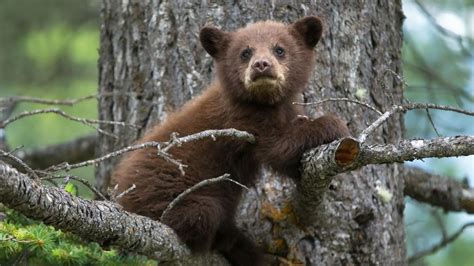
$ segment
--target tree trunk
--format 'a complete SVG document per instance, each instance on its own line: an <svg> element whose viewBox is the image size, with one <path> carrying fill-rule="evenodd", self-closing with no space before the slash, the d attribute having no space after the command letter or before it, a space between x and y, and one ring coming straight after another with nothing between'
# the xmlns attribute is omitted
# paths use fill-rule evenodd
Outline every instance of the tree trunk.
<svg viewBox="0 0 474 266"><path fill-rule="evenodd" d="M100 58L100 119L124 121L145 126L140 130L111 126L103 127L120 137L116 139L100 135L99 155L132 143L151 125L164 119L168 113L196 95L211 81L213 62L200 46L198 38L199 29L208 22L226 30L233 30L253 21L269 19L290 22L306 15L318 15L325 24L323 39L317 46L317 63L311 83L302 100L309 102L331 97L359 98L383 111L402 101L402 82L388 70L401 74L402 19L401 1L335 1L323 0L302 5L299 1L179 1L103 0ZM397 178L399 167L395 165L371 166L336 177L331 184L317 220L312 225L302 225L294 214L291 201L295 185L268 172L245 196L241 206L239 217L240 226L256 239L265 250L281 257L281 261L300 262L310 265L343 265L366 264L395 265L405 264L406 255L403 222L403 180ZM377 114L361 106L345 102L339 102L309 107L308 112L313 116L333 112L346 119L354 135L358 134L372 121L376 119ZM401 114L379 129L371 141L379 143L392 143L402 138L403 120ZM97 185L103 191L107 188L113 163L97 167ZM382 186L393 195L390 200L378 196L377 191Z"/></svg>

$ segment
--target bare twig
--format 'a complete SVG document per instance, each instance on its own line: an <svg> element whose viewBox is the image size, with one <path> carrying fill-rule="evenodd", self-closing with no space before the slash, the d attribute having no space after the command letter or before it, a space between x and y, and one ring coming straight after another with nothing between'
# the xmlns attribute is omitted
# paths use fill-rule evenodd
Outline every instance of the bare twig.
<svg viewBox="0 0 474 266"><path fill-rule="evenodd" d="M447 80L441 75L434 70L421 54L415 45L413 41L411 41L408 35L404 38L408 46L413 53L414 61L417 63L407 62L405 63L407 67L409 67L418 72L427 78L428 82L435 81L442 86L439 88L449 91L459 106L463 106L463 101L462 103L461 97L471 102L474 100L474 97L461 87L456 85L451 82Z"/></svg>
<svg viewBox="0 0 474 266"><path fill-rule="evenodd" d="M53 171L68 170L97 164L106 160L123 154L135 150L147 148L157 148L157 155L164 159L169 161L179 166L182 163L172 158L165 152L171 147L184 143L198 140L206 138L215 138L216 136L223 137L230 137L242 139L249 142L254 142L255 138L252 134L234 129L222 129L220 130L207 130L173 140L173 139L167 142L160 142L152 141L130 146L124 148L110 153L98 158L71 165L71 164L66 163L54 166L48 170Z"/></svg>
<svg viewBox="0 0 474 266"><path fill-rule="evenodd" d="M216 137L232 137L238 139L242 139L251 143L255 143L255 137L251 134L247 133L247 132L234 129L230 129L212 130L207 130L190 135L179 138L172 134L170 142L165 143L165 147L161 151L166 152L171 148L175 146L179 146L185 143L194 141L199 140L205 138L211 138L216 141Z"/></svg>
<svg viewBox="0 0 474 266"><path fill-rule="evenodd" d="M470 222L463 225L463 226L450 236L445 238L444 236L441 241L437 244L426 250L417 253L408 258L408 263L412 263L418 260L423 257L434 253L446 246L458 238L464 231L466 229L469 227L474 226L474 222Z"/></svg>
<svg viewBox="0 0 474 266"><path fill-rule="evenodd" d="M130 124L124 122L114 121L109 121L90 119L74 117L57 108L53 108L49 109L42 109L30 111L23 112L19 114L12 118L8 119L4 121L0 121L0 127L5 128L9 124L18 120L25 117L40 114L50 113L54 113L73 121L79 122L85 124L89 126L92 124L103 124L123 126L126 127L139 128L138 126Z"/></svg>
<svg viewBox="0 0 474 266"><path fill-rule="evenodd" d="M35 172L35 171L19 158L13 155L12 153L18 149L16 149L11 152L6 152L2 150L0 150L0 156L8 158L12 160L16 163L20 165L24 170L28 172L29 175L33 178L38 178L38 176Z"/></svg>
<svg viewBox="0 0 474 266"><path fill-rule="evenodd" d="M403 89L408 86L408 84L405 79L393 70L389 68L388 68L383 72L383 76L387 75L385 74L390 74L398 79L403 85Z"/></svg>
<svg viewBox="0 0 474 266"><path fill-rule="evenodd" d="M474 41L467 36L463 36L456 33L448 29L447 29L439 24L436 19L426 8L419 0L414 0L414 1L421 11L427 18L436 29L442 34L457 41L462 50L464 54L471 56L473 52L468 49L470 48L466 48L464 44L464 40L466 40L471 42Z"/></svg>
<svg viewBox="0 0 474 266"><path fill-rule="evenodd" d="M42 109L30 111L26 111L4 121L0 121L0 128L4 128L10 124L22 118L39 114L52 113L56 114L73 121L79 122L93 128L98 132L112 137L117 138L116 136L97 127L92 124L107 124L112 125L125 126L134 128L138 128L137 126L125 123L126 122L108 121L80 118L69 115L62 110L55 108L51 109Z"/></svg>
<svg viewBox="0 0 474 266"><path fill-rule="evenodd" d="M72 106L79 103L87 100L101 98L101 97L122 96L139 96L143 94L139 93L101 93L99 94L94 94L81 97L73 99L47 99L25 96L14 96L10 97L0 98L0 106L5 103L17 103L24 102L40 104L49 105L57 105Z"/></svg>
<svg viewBox="0 0 474 266"><path fill-rule="evenodd" d="M92 94L94 95L90 95L74 99L65 99L61 100L53 99L45 99L26 96L15 96L4 98L0 98L0 104L7 102L7 103L14 102L14 103L25 102L41 104L50 105L60 105L71 106L80 102L92 99L97 98L98 94Z"/></svg>
<svg viewBox="0 0 474 266"><path fill-rule="evenodd" d="M313 102L304 103L298 102L293 102L293 104L298 105L307 106L314 105L318 105L327 102L335 102L342 101L355 103L363 106L375 112L380 115L382 115L382 112L381 112L374 107L366 103L355 99L343 98L327 98L319 101Z"/></svg>
<svg viewBox="0 0 474 266"><path fill-rule="evenodd" d="M95 134L82 137L63 143L23 151L23 150L17 152L16 156L22 160L33 169L44 169L52 165L56 165L63 162L76 163L93 158L95 149L97 142L97 137Z"/></svg>
<svg viewBox="0 0 474 266"><path fill-rule="evenodd" d="M439 213L439 209L432 209L431 212L431 214L441 232L442 236L443 239L447 238L448 234L446 230L446 227L443 220L442 219L441 215Z"/></svg>
<svg viewBox="0 0 474 266"><path fill-rule="evenodd" d="M77 181L81 183L89 189L103 200L107 200L108 199L91 184L86 180L82 178L75 176L71 175L67 175L65 176L53 176L43 177L39 179L42 180L49 180L58 179L73 180Z"/></svg>
<svg viewBox="0 0 474 266"><path fill-rule="evenodd" d="M98 164L102 162L111 158L116 157L125 153L136 150L140 149L149 148L155 148L160 149L162 142L157 142L151 141L153 142L147 142L140 144L129 146L119 150L110 153L105 155L98 158L92 159L78 163L74 164L70 164L66 162L56 165L50 167L45 171L59 171L64 170L68 171L72 169L84 167ZM158 153L159 156L163 154Z"/></svg>
<svg viewBox="0 0 474 266"><path fill-rule="evenodd" d="M439 137L441 136L437 129L436 125L435 125L431 115L429 109L425 109L428 119L437 136Z"/></svg>
<svg viewBox="0 0 474 266"><path fill-rule="evenodd" d="M474 112L461 109L453 107L447 106L438 105L429 103L408 103L410 104L399 105L393 106L390 110L386 112L375 121L360 134L358 139L361 143L365 141L368 136L383 123L396 113L416 109L435 109L451 111L460 113L472 116L474 116Z"/></svg>
<svg viewBox="0 0 474 266"><path fill-rule="evenodd" d="M136 185L135 184L131 184L133 185L121 193L119 194L115 197L114 196L114 201L116 201L132 191L136 188Z"/></svg>
<svg viewBox="0 0 474 266"><path fill-rule="evenodd" d="M174 208L185 196L197 190L202 187L218 182L225 181L229 181L248 190L249 188L242 184L230 178L230 174L224 174L224 175L214 178L206 179L200 182L185 190L172 201L163 212L160 218L160 222L161 221L166 217L170 210Z"/></svg>

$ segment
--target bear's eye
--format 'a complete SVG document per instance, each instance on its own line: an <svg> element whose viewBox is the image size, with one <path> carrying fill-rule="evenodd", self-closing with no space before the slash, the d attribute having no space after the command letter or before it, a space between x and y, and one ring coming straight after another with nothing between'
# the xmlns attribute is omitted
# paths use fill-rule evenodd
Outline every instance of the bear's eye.
<svg viewBox="0 0 474 266"><path fill-rule="evenodd" d="M247 48L242 51L240 56L242 60L246 60L250 59L250 58L252 55L252 50L249 48Z"/></svg>
<svg viewBox="0 0 474 266"><path fill-rule="evenodd" d="M277 46L274 48L274 52L277 57L283 57L285 54L285 49L279 46Z"/></svg>

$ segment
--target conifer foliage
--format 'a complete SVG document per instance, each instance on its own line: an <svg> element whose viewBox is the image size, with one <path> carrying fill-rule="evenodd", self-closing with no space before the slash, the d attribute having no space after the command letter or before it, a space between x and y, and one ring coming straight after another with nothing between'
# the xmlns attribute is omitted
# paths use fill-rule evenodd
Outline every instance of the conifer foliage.
<svg viewBox="0 0 474 266"><path fill-rule="evenodd" d="M16 212L6 208L0 204L0 265L110 265L156 265L155 261L149 260L145 257L141 256L126 254L115 249L105 250L100 247L97 243L87 243L71 233L65 233L50 226L31 220Z"/></svg>

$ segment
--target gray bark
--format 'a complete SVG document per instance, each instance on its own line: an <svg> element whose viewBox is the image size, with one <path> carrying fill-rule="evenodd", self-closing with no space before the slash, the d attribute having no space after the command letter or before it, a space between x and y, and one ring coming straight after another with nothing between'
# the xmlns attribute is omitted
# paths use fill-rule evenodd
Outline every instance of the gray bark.
<svg viewBox="0 0 474 266"><path fill-rule="evenodd" d="M404 168L402 172L402 176L406 184L404 194L420 202L428 203L433 206L441 207L446 211L463 211L467 213L474 214L474 189L469 187L466 181L459 181L449 177L436 175L428 173L420 169L412 168Z"/></svg>
<svg viewBox="0 0 474 266"><path fill-rule="evenodd" d="M353 138L344 138L327 145L323 145L309 151L303 156L302 165L302 179L297 186L296 197L299 211L306 220L315 220L312 216L320 214L316 210L320 209L322 200L334 175L356 169L372 164L379 164L403 162L432 157L440 158L444 157L463 156L474 154L474 136L457 136L455 137L442 137L426 140L402 140L396 144L385 144L367 145ZM444 207L448 209L471 211L473 205L471 192L463 188L459 182L444 179L418 171L401 168L399 180L403 180L408 182L405 187L405 194L424 202L429 202L433 205ZM385 189L384 185L376 181L376 188L378 195L381 188Z"/></svg>
<svg viewBox="0 0 474 266"><path fill-rule="evenodd" d="M172 229L165 225L145 217L126 212L114 203L107 201L95 201L85 200L71 195L56 187L44 186L37 180L33 180L26 175L19 172L15 169L0 161L0 202L22 213L31 218L42 221L59 229L75 233L85 239L108 246L112 245L118 246L123 250L137 252L162 261L173 261L175 265L223 265L223 258L215 254L210 256L194 255L179 241L177 236Z"/></svg>
<svg viewBox="0 0 474 266"><path fill-rule="evenodd" d="M104 0L102 16L100 71L100 93L117 93L121 95L100 99L100 120L113 120L148 126L164 119L166 115L200 92L211 79L212 62L199 45L197 35L203 24L211 23L230 31L255 20L270 19L290 22L305 15L319 15L325 23L325 32L322 41L317 47L318 57L314 77L304 98L306 102L328 97L344 97L351 98L364 92L363 100L383 111L402 101L402 83L385 70L389 69L401 74L402 14L400 1L331 1L325 0L303 4L298 1L227 1L120 1ZM405 263L406 257L403 223L403 181L396 178L399 172L398 165L368 166L358 171L334 177L317 219L309 226L302 226L294 214L291 200L295 185L289 181L270 174L265 175L256 187L245 195L239 215L241 226L268 251L291 261L318 265L375 264L389 265ZM377 115L351 103L335 103L308 109L313 116L328 112L337 113L348 121L355 136L373 121ZM100 135L99 155L118 149L136 140L144 132L111 126L103 127L119 136L119 140ZM397 114L375 133L371 140L378 143L395 143L400 139L403 131L402 116ZM100 165L97 171L98 186L104 192L113 163ZM384 202L376 196L376 183L382 183L393 196L389 202Z"/></svg>

